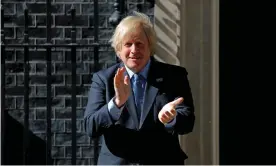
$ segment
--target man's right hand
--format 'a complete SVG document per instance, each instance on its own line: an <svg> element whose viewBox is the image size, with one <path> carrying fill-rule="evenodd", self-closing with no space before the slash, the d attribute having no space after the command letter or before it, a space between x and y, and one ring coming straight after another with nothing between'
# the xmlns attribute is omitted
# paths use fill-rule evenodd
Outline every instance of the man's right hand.
<svg viewBox="0 0 276 166"><path fill-rule="evenodd" d="M118 69L115 75L114 80L115 99L114 101L118 108L119 108L123 105L124 105L130 95L131 91L130 80L128 76L129 75L124 76L124 72L126 71L125 67L122 67Z"/></svg>

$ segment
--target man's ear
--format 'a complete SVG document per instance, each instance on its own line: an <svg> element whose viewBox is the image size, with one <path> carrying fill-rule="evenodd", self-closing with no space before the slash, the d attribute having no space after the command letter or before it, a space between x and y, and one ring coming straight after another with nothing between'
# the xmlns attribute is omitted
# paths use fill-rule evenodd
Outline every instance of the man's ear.
<svg viewBox="0 0 276 166"><path fill-rule="evenodd" d="M118 52L117 50L116 54L119 59L121 59L120 56L119 50Z"/></svg>

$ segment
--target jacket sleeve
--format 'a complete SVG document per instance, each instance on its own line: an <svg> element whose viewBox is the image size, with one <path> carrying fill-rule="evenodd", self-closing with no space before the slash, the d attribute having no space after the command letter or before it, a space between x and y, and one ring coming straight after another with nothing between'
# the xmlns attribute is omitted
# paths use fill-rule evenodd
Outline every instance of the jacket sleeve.
<svg viewBox="0 0 276 166"><path fill-rule="evenodd" d="M176 134L176 133L181 135L186 134L192 132L194 125L195 122L194 107L193 99L187 75L188 74L186 70L184 68L184 72L183 70L176 75L180 76L177 79L179 80L174 82L174 94L176 100L179 97L183 97L184 101L176 107L177 114L175 118L176 119L173 125L170 125L166 126L167 130Z"/></svg>
<svg viewBox="0 0 276 166"><path fill-rule="evenodd" d="M87 132L90 137L97 137L101 135L105 129L109 127L114 123L109 113L108 106L106 99L106 88L105 84L98 74L94 72L92 79L91 87L88 96L88 100L87 105L85 109L84 116L84 127L86 134Z"/></svg>

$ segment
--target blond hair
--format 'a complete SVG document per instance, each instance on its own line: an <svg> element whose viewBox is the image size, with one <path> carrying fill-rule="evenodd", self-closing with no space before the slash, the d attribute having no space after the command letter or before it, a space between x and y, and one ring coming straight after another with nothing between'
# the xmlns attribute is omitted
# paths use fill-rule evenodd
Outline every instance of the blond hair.
<svg viewBox="0 0 276 166"><path fill-rule="evenodd" d="M148 16L142 13L136 12L134 12L134 15L128 16L121 20L121 21L117 26L113 34L113 35L109 41L114 49L116 53L121 50L122 42L123 39L125 35L126 34L132 30L137 28L141 28L142 26L142 30L146 33L145 34L148 40L150 50L150 54L153 55L155 51L156 39L156 34L153 28L153 26Z"/></svg>

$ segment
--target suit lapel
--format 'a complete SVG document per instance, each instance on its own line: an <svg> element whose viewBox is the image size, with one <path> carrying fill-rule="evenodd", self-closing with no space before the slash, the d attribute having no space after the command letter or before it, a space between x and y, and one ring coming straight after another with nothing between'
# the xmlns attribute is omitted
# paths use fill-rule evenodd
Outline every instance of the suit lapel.
<svg viewBox="0 0 276 166"><path fill-rule="evenodd" d="M147 82L146 88L144 102L143 109L141 115L139 126L139 128L141 128L147 115L149 112L155 99L156 93L157 95L158 90L157 88L153 86L148 83Z"/></svg>
<svg viewBox="0 0 276 166"><path fill-rule="evenodd" d="M158 88L160 84L161 82L162 84L163 78L160 72L155 71L156 68L156 62L153 60L151 64L147 80L145 93L143 109L141 115L139 126L139 130L141 128L155 100L157 94L159 90Z"/></svg>
<svg viewBox="0 0 276 166"><path fill-rule="evenodd" d="M137 129L138 129L139 125L138 118L136 110L135 101L134 103L134 98L132 90L131 89L131 93L126 103L126 107L129 113L133 119ZM122 62L120 66L120 67L124 66ZM125 71L124 75L128 75L126 71Z"/></svg>
<svg viewBox="0 0 276 166"><path fill-rule="evenodd" d="M136 110L136 106L135 105L133 93L132 92L129 98L126 103L126 107L130 115L132 116L137 129L138 129L138 124L139 126L138 119Z"/></svg>

